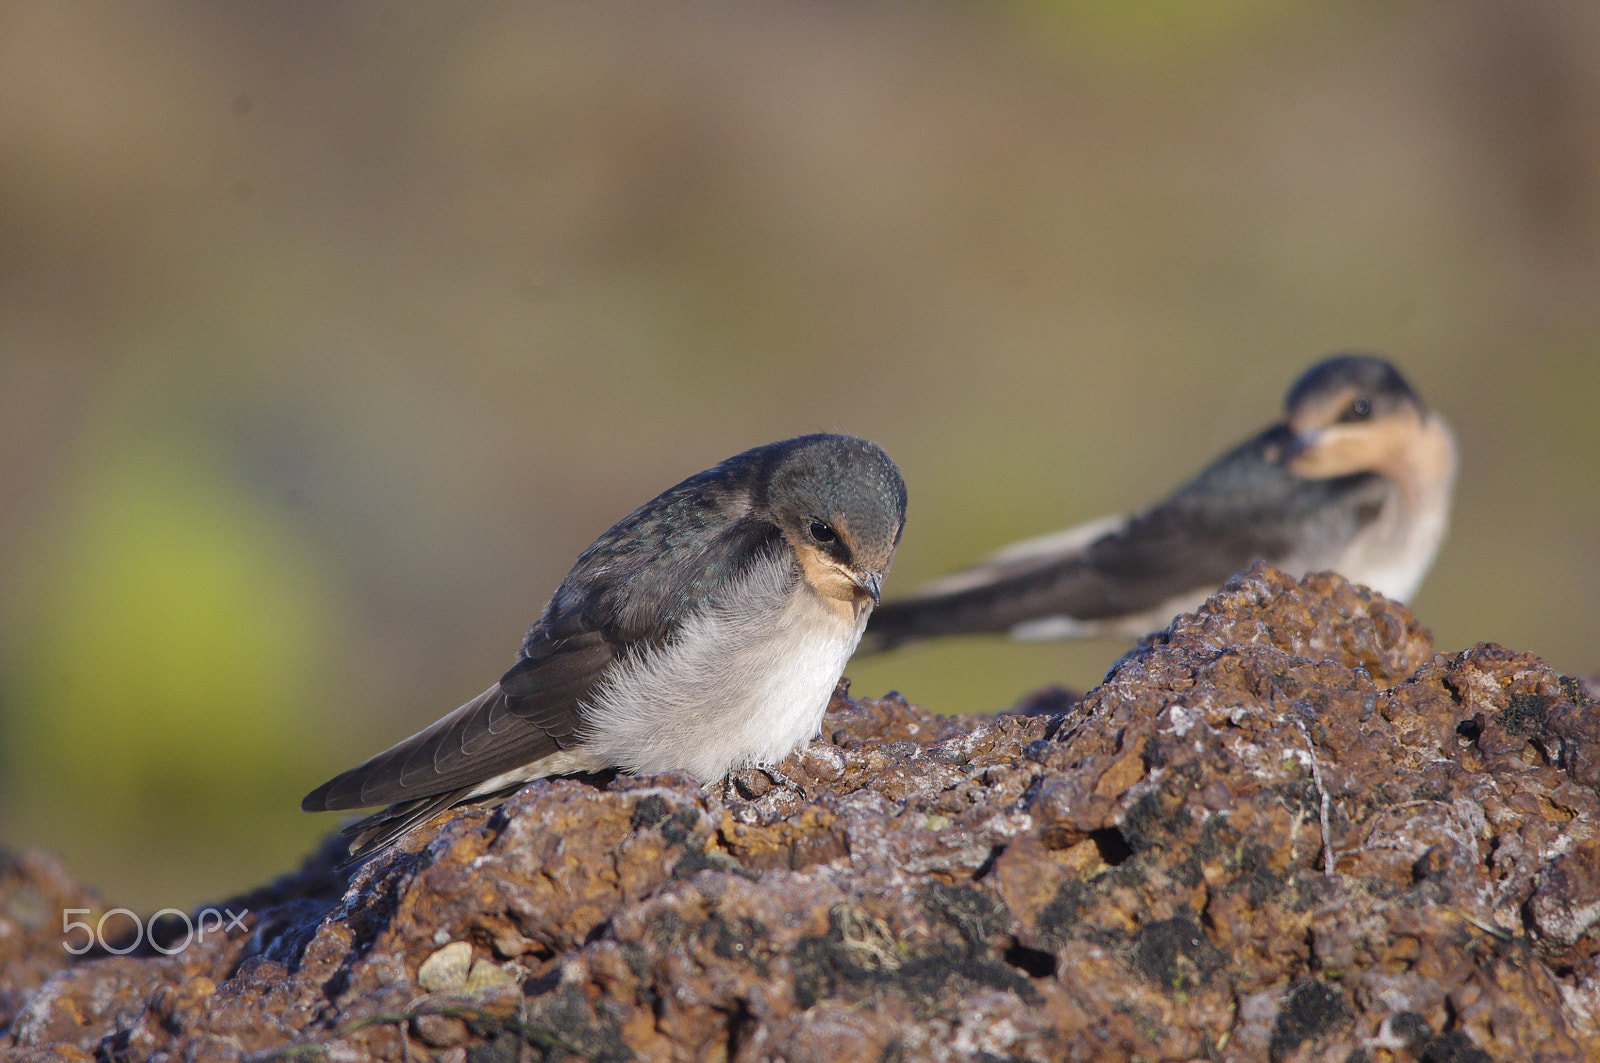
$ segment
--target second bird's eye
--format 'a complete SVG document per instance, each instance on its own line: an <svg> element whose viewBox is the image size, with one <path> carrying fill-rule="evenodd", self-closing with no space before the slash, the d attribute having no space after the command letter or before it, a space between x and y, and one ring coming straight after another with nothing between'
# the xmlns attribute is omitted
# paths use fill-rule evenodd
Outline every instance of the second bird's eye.
<svg viewBox="0 0 1600 1063"><path fill-rule="evenodd" d="M1365 420L1371 415L1371 401L1365 397L1361 397L1354 400L1340 419L1341 421L1346 423Z"/></svg>
<svg viewBox="0 0 1600 1063"><path fill-rule="evenodd" d="M810 524L809 529L811 536L820 543L829 543L836 540L837 534L833 527L826 523L818 520L813 520Z"/></svg>

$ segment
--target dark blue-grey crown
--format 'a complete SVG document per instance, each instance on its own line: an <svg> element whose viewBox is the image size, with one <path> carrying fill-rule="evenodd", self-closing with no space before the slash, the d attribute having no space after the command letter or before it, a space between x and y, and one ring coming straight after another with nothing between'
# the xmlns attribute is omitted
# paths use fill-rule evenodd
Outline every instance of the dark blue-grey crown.
<svg viewBox="0 0 1600 1063"><path fill-rule="evenodd" d="M762 503L774 510L809 507L842 514L858 534L879 534L893 538L885 544L892 547L904 522L907 500L906 486L898 467L881 447L868 440L842 434L820 433L787 440L763 448L766 470Z"/></svg>
<svg viewBox="0 0 1600 1063"><path fill-rule="evenodd" d="M1389 407L1406 401L1422 409L1421 400L1396 368L1384 358L1367 353L1346 353L1327 358L1311 367L1296 380L1285 397L1285 410L1294 410L1309 402L1352 388L1370 399L1375 407Z"/></svg>

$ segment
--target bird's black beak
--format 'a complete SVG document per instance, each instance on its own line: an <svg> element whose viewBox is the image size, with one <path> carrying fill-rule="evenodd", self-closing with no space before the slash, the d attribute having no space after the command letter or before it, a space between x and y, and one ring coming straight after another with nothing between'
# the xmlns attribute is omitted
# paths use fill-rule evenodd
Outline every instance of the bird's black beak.
<svg viewBox="0 0 1600 1063"><path fill-rule="evenodd" d="M1319 440L1319 431L1311 430L1291 435L1285 450L1285 460L1290 461L1315 447Z"/></svg>
<svg viewBox="0 0 1600 1063"><path fill-rule="evenodd" d="M881 573L874 571L862 574L852 573L852 578L856 585L868 594L875 605L880 604L882 583L883 577Z"/></svg>

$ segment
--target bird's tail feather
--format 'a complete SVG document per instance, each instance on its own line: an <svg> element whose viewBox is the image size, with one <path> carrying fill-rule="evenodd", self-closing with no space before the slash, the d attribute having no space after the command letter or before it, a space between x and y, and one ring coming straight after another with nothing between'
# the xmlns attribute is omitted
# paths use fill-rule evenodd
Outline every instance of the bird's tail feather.
<svg viewBox="0 0 1600 1063"><path fill-rule="evenodd" d="M349 848L349 857L339 865L341 871L364 863L390 848L412 830L465 799L471 788L465 788L395 804L344 827L340 833L353 836Z"/></svg>

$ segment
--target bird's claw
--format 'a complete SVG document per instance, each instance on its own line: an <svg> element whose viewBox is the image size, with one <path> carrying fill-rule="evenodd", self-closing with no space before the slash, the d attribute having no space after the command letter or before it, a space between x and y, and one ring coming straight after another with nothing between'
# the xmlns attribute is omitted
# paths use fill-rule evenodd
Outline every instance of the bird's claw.
<svg viewBox="0 0 1600 1063"><path fill-rule="evenodd" d="M805 789L784 773L769 765L734 770L724 779L724 798L754 801L768 794L776 787L789 790L802 799L807 797Z"/></svg>

